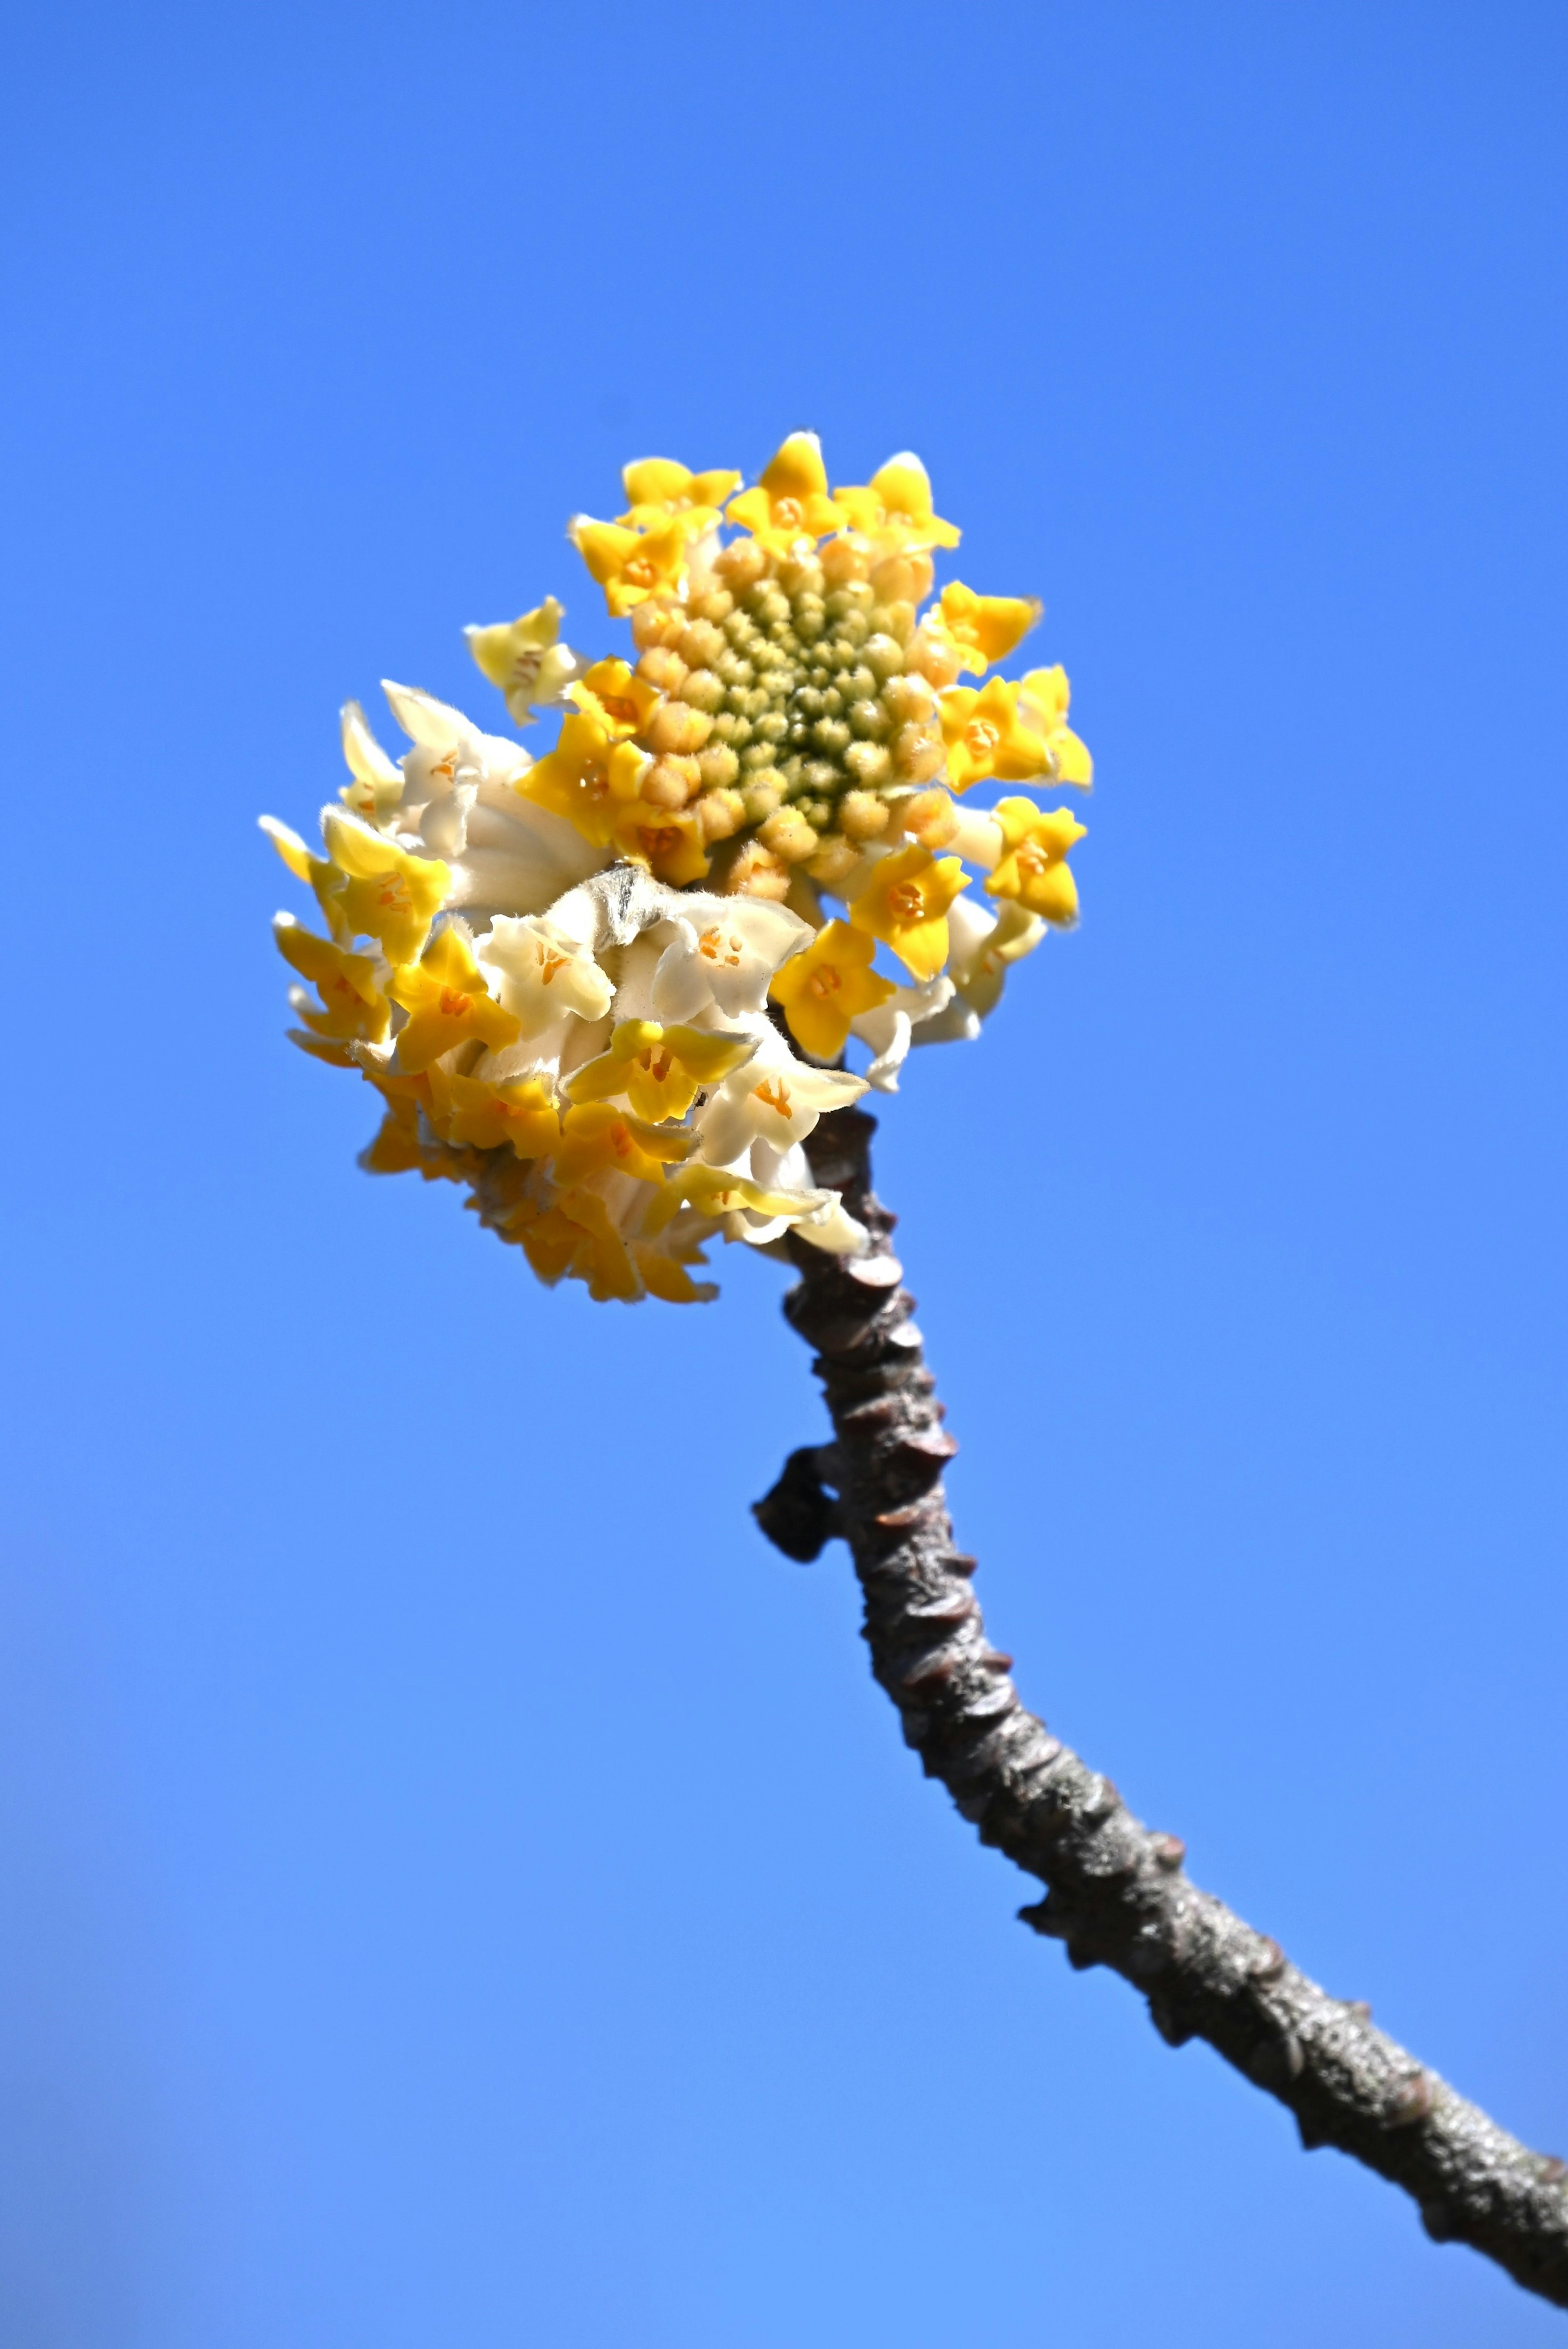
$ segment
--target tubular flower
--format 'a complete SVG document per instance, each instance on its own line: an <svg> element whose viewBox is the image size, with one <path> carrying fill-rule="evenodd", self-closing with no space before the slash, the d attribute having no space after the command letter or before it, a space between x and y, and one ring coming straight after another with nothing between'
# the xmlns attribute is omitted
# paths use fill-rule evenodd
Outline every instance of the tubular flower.
<svg viewBox="0 0 1568 2349"><path fill-rule="evenodd" d="M1086 746L1066 723L1070 693L1065 669L1056 666L1029 672L1018 686L1018 705L1023 719L1044 740L1050 756L1049 778L1054 781L1088 788L1092 785L1092 760Z"/></svg>
<svg viewBox="0 0 1568 2349"><path fill-rule="evenodd" d="M555 705L580 668L576 655L559 639L562 608L554 597L546 597L542 604L509 624L465 628L469 651L483 675L502 690L510 715L520 727L532 722L537 709Z"/></svg>
<svg viewBox="0 0 1568 2349"><path fill-rule="evenodd" d="M842 527L848 519L843 508L829 494L827 476L817 435L807 431L790 434L764 470L758 486L732 500L728 520L752 532L759 543L779 554L788 554L803 537L816 541Z"/></svg>
<svg viewBox="0 0 1568 2349"><path fill-rule="evenodd" d="M649 763L648 755L634 740L617 740L610 726L592 712L579 711L566 717L557 747L531 769L522 785L523 794L536 804L569 821L591 843L603 848L612 839L623 808L636 801L642 777Z"/></svg>
<svg viewBox="0 0 1568 2349"><path fill-rule="evenodd" d="M674 516L690 536L700 536L720 520L720 511L730 495L739 487L742 477L738 471L717 470L696 473L675 460L656 458L633 461L623 469L623 481L629 510L619 518L621 525L645 531Z"/></svg>
<svg viewBox="0 0 1568 2349"><path fill-rule="evenodd" d="M841 488L833 493L852 529L866 535L883 552L910 552L957 546L962 532L934 515L931 481L921 460L909 451L887 460L865 487Z"/></svg>
<svg viewBox="0 0 1568 2349"><path fill-rule="evenodd" d="M359 702L351 699L343 706L340 715L342 746L352 781L340 790L339 797L352 812L375 823L400 803L404 788L404 772L375 740Z"/></svg>
<svg viewBox="0 0 1568 2349"><path fill-rule="evenodd" d="M968 881L960 857L934 857L930 850L916 842L880 862L849 909L851 924L891 947L919 981L934 978L946 962L949 945L947 909Z"/></svg>
<svg viewBox="0 0 1568 2349"><path fill-rule="evenodd" d="M573 1102L625 1098L636 1115L647 1123L683 1119L703 1089L713 1085L755 1054L758 1042L755 1036L714 1034L679 1024L666 1027L654 1020L627 1019L615 1026L608 1051L576 1070L564 1087Z"/></svg>
<svg viewBox="0 0 1568 2349"><path fill-rule="evenodd" d="M387 983L387 993L409 1016L398 1037L399 1067L416 1075L455 1049L477 1041L492 1048L516 1040L520 1021L490 994L461 925L453 922L434 936L418 964L395 969Z"/></svg>
<svg viewBox="0 0 1568 2349"><path fill-rule="evenodd" d="M1061 926L1077 919L1078 901L1076 882L1064 859L1085 831L1066 810L1041 811L1030 801L1016 797L1000 802L994 813L1003 834L1003 854L985 885L988 895L1016 900L1027 911Z"/></svg>
<svg viewBox="0 0 1568 2349"><path fill-rule="evenodd" d="M934 633L955 648L961 667L978 673L1009 655L1037 623L1043 611L1039 600L979 595L956 580L944 586L938 612L930 624Z"/></svg>
<svg viewBox="0 0 1568 2349"><path fill-rule="evenodd" d="M596 583L603 588L608 610L613 616L623 616L655 592L675 585L683 567L688 536L679 517L673 516L646 532L578 516L572 524L571 534Z"/></svg>
<svg viewBox="0 0 1568 2349"><path fill-rule="evenodd" d="M870 968L875 943L872 936L836 919L826 924L805 950L784 964L772 979L769 993L784 1009L791 1036L815 1060L832 1062L842 1052L854 1018L875 1009L898 991L893 983Z"/></svg>
<svg viewBox="0 0 1568 2349"><path fill-rule="evenodd" d="M332 911L347 934L371 936L381 945L389 961L399 964L413 960L421 951L435 916L444 903L452 875L446 863L417 857L381 834L331 809L323 814L323 831L335 876L330 885Z"/></svg>
<svg viewBox="0 0 1568 2349"><path fill-rule="evenodd" d="M975 781L995 779L1012 782L1033 781L1051 773L1052 759L1047 742L1028 727L1020 714L1021 688L995 677L982 688L956 686L941 694L939 707L952 789L964 792Z"/></svg>
<svg viewBox="0 0 1568 2349"><path fill-rule="evenodd" d="M1018 795L982 807L976 784L1087 786L1092 772L1059 667L965 684L1012 653L1040 614L1032 598L984 596L951 581L934 603L934 554L957 543L916 457L892 457L862 486L832 492L815 436L793 433L754 483L655 457L627 465L619 521L574 520L570 535L632 642L587 662L562 641L563 606L549 595L515 621L468 629L470 654L519 728L559 710L556 737L539 759L427 692L393 683L384 690L410 746L398 757L381 748L356 701L340 714L348 781L323 812L321 853L270 817L263 823L289 873L315 895L325 936L280 915L274 936L294 974L294 1043L372 1085L383 1116L363 1165L459 1184L481 1219L548 1284L578 1278L596 1299L700 1301L715 1292L698 1275L715 1239L779 1251L787 1237L853 1257L866 1235L810 1173L802 1146L820 1116L875 1088L893 1092L912 1045L974 1037L999 1001L1006 971L1078 910L1068 854L1083 832L1068 812Z"/></svg>
<svg viewBox="0 0 1568 2349"><path fill-rule="evenodd" d="M351 953L304 929L293 916L282 911L274 918L274 939L284 958L301 976L315 984L322 1009L313 1011L300 990L291 990L291 999L309 1031L320 1039L381 1040L390 1021L390 1005L377 982L377 964L369 957Z"/></svg>
<svg viewBox="0 0 1568 2349"><path fill-rule="evenodd" d="M595 720L611 739L617 740L634 735L645 727L662 697L659 688L634 672L624 659L614 657L598 661L566 688L566 696L582 714Z"/></svg>

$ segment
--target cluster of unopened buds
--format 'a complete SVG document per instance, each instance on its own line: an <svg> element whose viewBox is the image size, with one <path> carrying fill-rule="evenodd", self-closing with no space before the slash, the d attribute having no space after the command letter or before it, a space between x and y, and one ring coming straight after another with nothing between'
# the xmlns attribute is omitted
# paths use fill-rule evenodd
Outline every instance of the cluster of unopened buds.
<svg viewBox="0 0 1568 2349"><path fill-rule="evenodd" d="M1068 854L1083 831L1071 813L1010 791L983 809L963 798L975 785L1088 786L1091 761L1067 722L1068 682L1059 667L974 683L1015 651L1040 615L1034 600L980 595L953 580L934 602L934 552L957 543L915 457L894 457L865 486L830 490L815 436L795 433L746 491L739 476L649 459L625 467L626 512L614 523L577 517L570 533L614 616L629 618L634 656L584 662L562 642L553 597L512 623L468 630L470 651L520 728L547 709L564 711L555 746L539 759L422 691L389 683L384 691L412 747L394 761L351 701L341 718L349 782L322 817L323 854L273 818L263 822L290 871L314 890L328 936L279 915L276 942L296 974L294 1040L318 1059L360 1071L385 1099L385 1118L364 1164L459 1181L485 1224L521 1247L541 1278L580 1278L596 1299L696 1300L715 1292L693 1275L713 1237L775 1248L786 1235L851 1256L866 1237L834 1193L813 1185L802 1145L820 1117L873 1087L891 1092L911 1044L973 1038L1000 996L1006 969L1078 913Z"/></svg>

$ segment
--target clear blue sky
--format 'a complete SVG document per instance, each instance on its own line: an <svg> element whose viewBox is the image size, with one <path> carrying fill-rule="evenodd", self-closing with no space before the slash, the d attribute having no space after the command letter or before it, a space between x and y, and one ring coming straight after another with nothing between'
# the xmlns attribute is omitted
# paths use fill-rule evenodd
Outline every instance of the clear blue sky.
<svg viewBox="0 0 1568 2349"><path fill-rule="evenodd" d="M1078 1976L1012 1920L1027 1889L923 1783L866 1669L842 1553L802 1572L763 1547L746 1506L821 1421L772 1267L728 1262L717 1309L628 1312L542 1290L442 1193L358 1174L369 1097L291 1052L266 918L282 895L256 812L305 824L337 783L335 709L385 673L480 701L458 629L562 592L591 646L610 638L561 533L572 509L611 510L626 456L758 466L787 429L818 427L841 479L918 448L981 587L1038 592L1099 765L1079 934L1046 948L978 1049L923 1054L884 1118L881 1169L962 1451L953 1497L1025 1695L1189 1849L1193 1871L1533 2142L1568 2154L1564 1506L1565 202L1568 31L1545 5L499 7L17 10L5 36L5 572L11 954L0 1672L0 2333L10 2349L1512 2349L1562 2324L1342 2160L1195 2047L1171 2054L1119 1982Z"/></svg>

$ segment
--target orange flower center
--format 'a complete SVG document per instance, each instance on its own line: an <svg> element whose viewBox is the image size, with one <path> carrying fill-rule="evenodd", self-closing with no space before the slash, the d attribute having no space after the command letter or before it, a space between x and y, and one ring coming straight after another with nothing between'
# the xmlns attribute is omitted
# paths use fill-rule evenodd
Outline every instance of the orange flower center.
<svg viewBox="0 0 1568 2349"><path fill-rule="evenodd" d="M783 1118L790 1115L790 1102L788 1089L780 1079L771 1079L754 1090L756 1098Z"/></svg>
<svg viewBox="0 0 1568 2349"><path fill-rule="evenodd" d="M559 969L565 967L569 959L568 956L542 948L540 957L540 972L542 983L548 986L552 980Z"/></svg>
<svg viewBox="0 0 1568 2349"><path fill-rule="evenodd" d="M438 1009L441 1015L449 1018L461 1018L472 1009L472 998L465 992L449 987L442 988L438 1001Z"/></svg>
<svg viewBox="0 0 1568 2349"><path fill-rule="evenodd" d="M919 887L912 882L902 882L892 885L888 892L888 904L891 914L899 921L908 923L918 921L924 915L924 901Z"/></svg>
<svg viewBox="0 0 1568 2349"><path fill-rule="evenodd" d="M971 756L979 763L987 761L995 751L1001 740L1000 729L990 720L978 719L970 722L965 731L965 743Z"/></svg>
<svg viewBox="0 0 1568 2349"><path fill-rule="evenodd" d="M1018 869L1027 878L1036 878L1047 871L1052 861L1037 844L1026 843L1017 851L1016 859Z"/></svg>
<svg viewBox="0 0 1568 2349"><path fill-rule="evenodd" d="M656 583L657 574L655 564L646 555L632 555L624 566L624 576L631 585L650 589Z"/></svg>
<svg viewBox="0 0 1568 2349"><path fill-rule="evenodd" d="M823 966L813 973L808 982L808 991L820 999L826 997L841 988L842 983L840 972L830 966Z"/></svg>
<svg viewBox="0 0 1568 2349"><path fill-rule="evenodd" d="M698 950L706 958L722 963L730 969L738 967L743 950L741 938L732 936L727 937L715 926L705 932L698 940Z"/></svg>

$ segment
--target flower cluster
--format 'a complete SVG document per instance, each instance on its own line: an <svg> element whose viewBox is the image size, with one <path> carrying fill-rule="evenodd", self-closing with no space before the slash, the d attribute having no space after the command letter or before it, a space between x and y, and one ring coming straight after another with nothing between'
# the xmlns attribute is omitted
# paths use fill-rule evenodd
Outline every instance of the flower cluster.
<svg viewBox="0 0 1568 2349"><path fill-rule="evenodd" d="M359 1071L385 1099L384 1121L362 1164L459 1181L485 1224L520 1245L541 1278L582 1278L596 1299L696 1300L715 1292L693 1276L712 1237L775 1247L789 1230L823 1249L853 1254L865 1238L835 1194L813 1185L802 1145L820 1116L873 1087L892 1091L911 1044L972 1038L1000 996L1006 969L1078 914L1068 853L1083 831L1070 812L1011 791L984 809L959 801L976 784L1088 787L1091 762L1067 722L1068 682L1059 667L986 678L1039 618L1039 605L947 583L934 601L934 552L957 544L915 457L895 456L864 486L830 490L815 436L795 433L748 490L738 476L647 459L624 469L627 511L614 523L577 516L570 533L614 616L629 617L634 656L585 662L561 640L562 606L552 597L513 623L468 630L470 651L521 728L545 709L563 711L555 745L539 759L424 692L388 683L384 691L412 747L395 762L351 701L341 718L349 782L322 817L323 855L272 818L263 822L289 870L315 892L327 936L278 915L277 945L297 975L294 1040L318 1059ZM842 1066L851 1038L869 1056L863 1076Z"/></svg>

